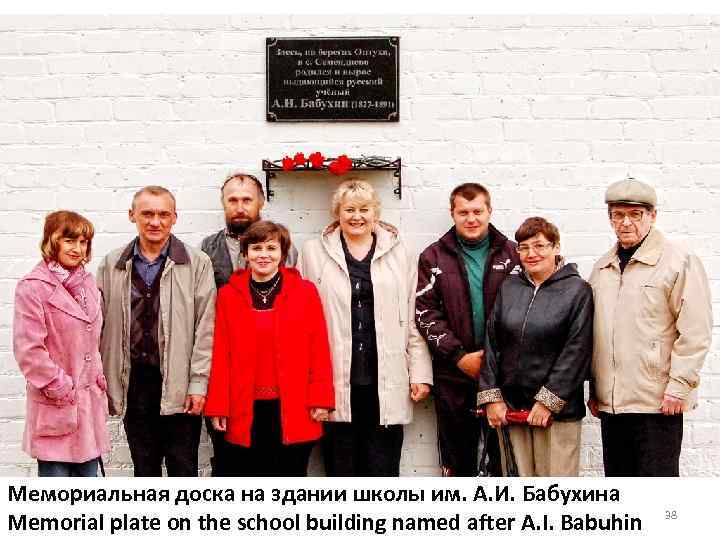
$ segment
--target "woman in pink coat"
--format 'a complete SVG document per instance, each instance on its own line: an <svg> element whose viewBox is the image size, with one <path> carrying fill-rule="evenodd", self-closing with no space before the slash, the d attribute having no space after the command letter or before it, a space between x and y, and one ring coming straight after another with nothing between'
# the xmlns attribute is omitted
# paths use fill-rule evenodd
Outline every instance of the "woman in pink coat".
<svg viewBox="0 0 720 540"><path fill-rule="evenodd" d="M106 384L98 348L102 319L99 294L94 277L83 268L91 254L91 245L94 229L89 221L75 212L57 210L46 217L41 248L43 260L17 284L15 295L14 331L14 355L27 381L27 409L23 448L31 457L38 459L38 476L96 476L102 453L109 451L109 438L106 425L107 409Z"/></svg>

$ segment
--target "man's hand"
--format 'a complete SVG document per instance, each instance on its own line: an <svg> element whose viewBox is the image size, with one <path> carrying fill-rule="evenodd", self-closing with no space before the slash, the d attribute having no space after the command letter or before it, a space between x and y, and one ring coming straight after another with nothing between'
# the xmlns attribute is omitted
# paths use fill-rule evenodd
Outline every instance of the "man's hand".
<svg viewBox="0 0 720 540"><path fill-rule="evenodd" d="M310 409L310 415L312 420L316 422L329 421L329 409L325 408L320 408L314 407Z"/></svg>
<svg viewBox="0 0 720 540"><path fill-rule="evenodd" d="M531 410L528 416L527 421L529 425L540 427L547 427L548 423L551 416L551 412L545 405L538 401L536 401Z"/></svg>
<svg viewBox="0 0 720 540"><path fill-rule="evenodd" d="M480 368L482 367L484 352L484 350L464 354L457 364L458 368L474 380L478 379Z"/></svg>
<svg viewBox="0 0 720 540"><path fill-rule="evenodd" d="M500 427L502 425L507 425L506 415L507 409L507 405L503 400L498 402L490 403L486 405L486 415L489 425L494 428Z"/></svg>
<svg viewBox="0 0 720 540"><path fill-rule="evenodd" d="M669 415L682 414L684 407L684 400L681 398L679 398L665 393L663 401L660 408L661 412L665 415Z"/></svg>
<svg viewBox="0 0 720 540"><path fill-rule="evenodd" d="M192 415L198 415L202 414L205 402L206 397L202 395L198 395L188 394L185 400L183 412Z"/></svg>
<svg viewBox="0 0 720 540"><path fill-rule="evenodd" d="M225 432L227 429L227 417L212 417L211 422L213 427L216 431Z"/></svg>
<svg viewBox="0 0 720 540"><path fill-rule="evenodd" d="M410 388L410 396L413 402L419 402L425 399L429 395L430 391L430 385L423 383L411 383Z"/></svg>
<svg viewBox="0 0 720 540"><path fill-rule="evenodd" d="M587 400L587 405L592 415L593 416L597 418L599 417L599 409L597 400L592 397Z"/></svg>

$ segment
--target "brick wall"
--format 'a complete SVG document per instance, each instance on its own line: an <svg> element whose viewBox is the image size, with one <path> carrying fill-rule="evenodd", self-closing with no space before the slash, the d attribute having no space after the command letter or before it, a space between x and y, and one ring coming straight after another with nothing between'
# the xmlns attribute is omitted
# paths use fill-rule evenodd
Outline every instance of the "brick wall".
<svg viewBox="0 0 720 540"><path fill-rule="evenodd" d="M384 218L396 224L414 248L423 248L450 225L446 202L450 187L463 180L480 180L492 189L496 225L509 234L529 215L541 214L561 228L564 254L587 276L593 260L610 246L612 238L601 201L605 185L630 173L658 186L660 229L686 240L702 257L711 280L716 321L720 320L720 234L720 16L272 16L5 16L0 19L0 409L0 475L34 475L33 463L20 449L24 410L24 383L10 350L14 283L37 262L40 227L46 211L62 208L76 209L92 219L98 230L92 270L107 250L131 239L134 230L125 217L131 193L142 185L159 182L177 193L179 214L176 234L194 244L222 226L217 184L229 170L242 169L258 174L262 157L276 159L294 151L402 156L405 192L401 202L392 196L392 177L381 172L364 175L383 192ZM264 119L264 37L270 36L401 35L401 120L399 124L267 124ZM699 409L687 415L681 467L685 475L720 475L720 347L716 325L714 344L703 369ZM328 221L328 196L336 180L323 174L284 175L275 182L276 195L265 215L288 223L298 244L314 234ZM405 435L404 474L437 474L436 430L431 406L423 405ZM602 474L598 423L587 419L583 428L582 473ZM113 451L105 458L111 474L130 474L129 455L119 423L112 421Z"/></svg>

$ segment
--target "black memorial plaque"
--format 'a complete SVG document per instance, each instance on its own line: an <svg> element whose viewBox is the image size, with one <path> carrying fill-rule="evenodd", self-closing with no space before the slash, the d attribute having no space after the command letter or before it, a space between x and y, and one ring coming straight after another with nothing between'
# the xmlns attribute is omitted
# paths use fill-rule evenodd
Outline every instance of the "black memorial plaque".
<svg viewBox="0 0 720 540"><path fill-rule="evenodd" d="M266 38L266 104L268 121L399 121L399 36L386 37L279 38L272 37Z"/></svg>

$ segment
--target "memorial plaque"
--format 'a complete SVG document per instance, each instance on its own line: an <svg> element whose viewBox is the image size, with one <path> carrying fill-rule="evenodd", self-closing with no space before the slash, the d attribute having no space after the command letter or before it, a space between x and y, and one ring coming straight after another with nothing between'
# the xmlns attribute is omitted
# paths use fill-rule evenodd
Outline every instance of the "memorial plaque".
<svg viewBox="0 0 720 540"><path fill-rule="evenodd" d="M399 36L384 37L281 38L271 37L266 39L266 105L268 121L399 121Z"/></svg>

